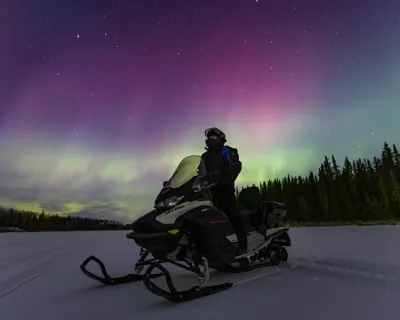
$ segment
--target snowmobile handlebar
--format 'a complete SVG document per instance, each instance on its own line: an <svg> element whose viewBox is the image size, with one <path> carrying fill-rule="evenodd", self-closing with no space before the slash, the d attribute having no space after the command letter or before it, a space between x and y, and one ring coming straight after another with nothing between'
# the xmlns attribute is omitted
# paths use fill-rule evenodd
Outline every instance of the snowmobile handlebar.
<svg viewBox="0 0 400 320"><path fill-rule="evenodd" d="M196 192L199 192L203 190L209 189L217 185L217 182L214 182L210 184L207 181L203 180L205 181L201 181L200 183L193 186L193 190Z"/></svg>

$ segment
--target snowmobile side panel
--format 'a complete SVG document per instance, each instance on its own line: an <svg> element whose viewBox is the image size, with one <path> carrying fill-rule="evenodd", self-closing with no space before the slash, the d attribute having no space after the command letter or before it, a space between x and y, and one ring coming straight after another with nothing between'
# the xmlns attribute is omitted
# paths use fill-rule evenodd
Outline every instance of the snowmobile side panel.
<svg viewBox="0 0 400 320"><path fill-rule="evenodd" d="M230 222L228 217L223 213L216 208L206 206L208 207L197 208L189 212L182 217L182 220L186 226L188 224L195 226L193 227L205 228L210 230L214 233L219 234L224 237L236 232L235 231Z"/></svg>
<svg viewBox="0 0 400 320"><path fill-rule="evenodd" d="M190 235L194 243L200 254L205 256L208 260L210 264L227 264L231 262L234 257L237 250L237 245L230 242L227 237L235 232L227 216L217 209L213 207L205 207L200 211L196 209L196 210L187 213L182 219L185 226L190 231Z"/></svg>
<svg viewBox="0 0 400 320"><path fill-rule="evenodd" d="M179 217L185 214L189 211L194 210L197 208L202 207L213 207L213 203L211 201L207 200L195 200L197 201L187 202L183 203L176 206L167 211L164 212L158 215L155 219L159 222L163 224L174 224Z"/></svg>

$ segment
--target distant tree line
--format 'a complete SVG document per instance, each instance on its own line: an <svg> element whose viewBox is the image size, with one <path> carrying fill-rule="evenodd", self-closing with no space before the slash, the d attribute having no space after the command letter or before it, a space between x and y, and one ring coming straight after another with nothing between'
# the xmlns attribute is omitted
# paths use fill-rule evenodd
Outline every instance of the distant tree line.
<svg viewBox="0 0 400 320"><path fill-rule="evenodd" d="M338 165L334 156L330 158L326 156L317 173L310 172L308 176L288 176L281 179L275 179L260 183L260 189L263 200L271 200L285 203L287 207L287 220L301 223L314 222L323 224L338 221L344 222L367 221L400 221L400 154L395 144L391 148L385 141L380 157L375 157L371 160L363 159L351 161L346 156L342 168Z"/></svg>
<svg viewBox="0 0 400 320"><path fill-rule="evenodd" d="M40 214L32 212L12 209L5 209L0 207L0 227L7 228L19 228L28 231L70 231L93 230L124 230L130 227L113 220L106 220L86 218L77 216L77 217L53 215L54 214L46 214L43 212Z"/></svg>

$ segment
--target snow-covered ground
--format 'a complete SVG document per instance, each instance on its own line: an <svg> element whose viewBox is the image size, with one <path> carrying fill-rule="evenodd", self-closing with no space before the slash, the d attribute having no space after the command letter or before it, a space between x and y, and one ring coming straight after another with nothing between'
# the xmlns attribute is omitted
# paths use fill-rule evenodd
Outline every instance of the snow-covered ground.
<svg viewBox="0 0 400 320"><path fill-rule="evenodd" d="M131 240L125 238L126 231L45 233L8 233L0 235L0 319L5 320L65 320L94 319L98 320L198 319L204 318L219 319L305 319L327 320L334 319L369 320L400 319L400 226L386 226L382 227L339 227L299 228L289 231L294 245L289 250L289 263L278 267L271 267L240 274L229 274L213 273L213 283L231 281L235 283L234 288L218 294L182 304L173 304L148 292L141 282L111 287L105 287L84 276L78 266L87 255L94 254L104 261L113 275L120 275L131 272L139 251ZM187 274L176 276L181 283L186 282ZM180 272L175 267L168 269Z"/></svg>

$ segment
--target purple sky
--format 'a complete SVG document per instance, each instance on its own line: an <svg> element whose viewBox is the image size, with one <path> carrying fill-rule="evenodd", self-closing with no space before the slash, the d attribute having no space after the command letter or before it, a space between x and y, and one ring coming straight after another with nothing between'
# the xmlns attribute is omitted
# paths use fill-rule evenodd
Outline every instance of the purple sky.
<svg viewBox="0 0 400 320"><path fill-rule="evenodd" d="M203 129L217 125L228 134L228 144L239 149L244 168L237 184L257 183L261 180L292 174L304 174L318 165L326 154L336 153L341 162L343 157L371 156L379 152L383 141L394 142L400 131L397 120L400 115L400 1L323 1L319 0L289 1L232 1L146 0L124 1L64 0L10 1L0 3L0 17L4 24L0 32L0 204L26 209L81 213L130 219L150 208L161 181L168 178L181 158L191 153L202 154L204 145Z"/></svg>

